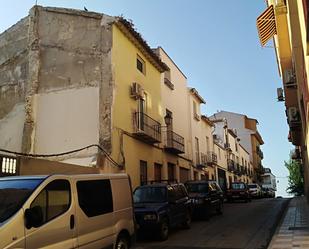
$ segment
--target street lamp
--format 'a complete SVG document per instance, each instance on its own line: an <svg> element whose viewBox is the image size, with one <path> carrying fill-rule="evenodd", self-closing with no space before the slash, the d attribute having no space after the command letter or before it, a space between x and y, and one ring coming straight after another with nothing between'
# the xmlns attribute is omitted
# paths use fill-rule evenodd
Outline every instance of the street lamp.
<svg viewBox="0 0 309 249"><path fill-rule="evenodd" d="M167 113L164 118L164 119L166 126L170 126L172 123L172 117L170 113Z"/></svg>

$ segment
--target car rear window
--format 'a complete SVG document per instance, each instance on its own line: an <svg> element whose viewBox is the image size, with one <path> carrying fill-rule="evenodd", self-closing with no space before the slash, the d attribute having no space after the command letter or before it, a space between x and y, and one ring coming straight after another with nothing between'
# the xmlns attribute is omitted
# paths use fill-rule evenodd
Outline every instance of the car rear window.
<svg viewBox="0 0 309 249"><path fill-rule="evenodd" d="M197 183L193 184L190 184L190 183L186 185L188 192L195 193L208 193L208 185L207 183L195 184Z"/></svg>
<svg viewBox="0 0 309 249"><path fill-rule="evenodd" d="M166 188L164 187L140 187L142 188L137 188L134 193L134 203L156 203L165 202L167 201L167 197Z"/></svg>
<svg viewBox="0 0 309 249"><path fill-rule="evenodd" d="M235 190L240 189L245 189L245 185L242 183L232 183L231 187L233 187L231 188Z"/></svg>

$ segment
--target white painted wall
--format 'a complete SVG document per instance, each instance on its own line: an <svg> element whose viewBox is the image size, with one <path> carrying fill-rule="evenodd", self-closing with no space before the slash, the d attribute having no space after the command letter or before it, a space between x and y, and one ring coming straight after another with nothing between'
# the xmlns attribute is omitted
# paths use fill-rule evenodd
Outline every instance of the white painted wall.
<svg viewBox="0 0 309 249"><path fill-rule="evenodd" d="M212 118L224 118L226 119L228 124L228 128L237 130L237 135L240 139L240 143L250 154L250 158L251 162L253 160L252 155L252 153L251 134L254 132L250 130L245 128L245 116L241 114L234 113L230 112L222 111L213 115Z"/></svg>
<svg viewBox="0 0 309 249"><path fill-rule="evenodd" d="M22 146L22 141L23 133L25 118L25 105L26 104L23 103L15 105L11 112L2 119L0 121L0 148L1 148L18 152L21 152Z"/></svg>
<svg viewBox="0 0 309 249"><path fill-rule="evenodd" d="M35 140L33 149L35 153L44 154L58 153L76 149L87 146L91 144L98 144L99 140L99 88L94 87L73 89L36 95L36 105L35 121L36 125L35 130ZM65 160L65 162L78 164L81 165L89 165L93 159L93 157L97 151L97 149L90 149L80 153L76 153L73 158L69 160Z"/></svg>

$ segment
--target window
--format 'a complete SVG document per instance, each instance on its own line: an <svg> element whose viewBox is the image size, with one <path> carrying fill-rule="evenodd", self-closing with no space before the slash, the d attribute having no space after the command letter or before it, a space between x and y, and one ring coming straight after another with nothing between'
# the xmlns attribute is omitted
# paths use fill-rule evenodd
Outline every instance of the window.
<svg viewBox="0 0 309 249"><path fill-rule="evenodd" d="M198 115L198 111L196 102L194 100L193 102L193 116L195 119L199 121L200 120L200 116Z"/></svg>
<svg viewBox="0 0 309 249"><path fill-rule="evenodd" d="M173 181L171 180L175 180L175 164L171 163L168 163L168 180Z"/></svg>
<svg viewBox="0 0 309 249"><path fill-rule="evenodd" d="M218 153L220 161L221 159L221 150L222 149L218 148Z"/></svg>
<svg viewBox="0 0 309 249"><path fill-rule="evenodd" d="M146 161L142 161L141 159L140 164L140 184L143 185L147 184L148 179L147 178L147 163Z"/></svg>
<svg viewBox="0 0 309 249"><path fill-rule="evenodd" d="M41 226L42 225L64 213L69 209L71 201L71 196L70 183L66 180L54 180L47 185L39 194L30 205L30 208L40 207L43 217Z"/></svg>
<svg viewBox="0 0 309 249"><path fill-rule="evenodd" d="M141 73L146 74L146 68L145 61L138 55L137 54L136 64L137 68Z"/></svg>
<svg viewBox="0 0 309 249"><path fill-rule="evenodd" d="M237 153L238 151L238 145L236 141L235 143L235 149Z"/></svg>
<svg viewBox="0 0 309 249"><path fill-rule="evenodd" d="M200 162L200 158L199 153L200 155L199 150L199 140L196 136L195 138L195 146L196 160L196 164L199 164Z"/></svg>
<svg viewBox="0 0 309 249"><path fill-rule="evenodd" d="M88 217L92 217L108 213L113 212L113 204L112 193L111 189L110 180L89 180L85 181L77 181L78 202L80 207L83 211Z"/></svg>
<svg viewBox="0 0 309 249"><path fill-rule="evenodd" d="M210 151L209 141L209 137L207 135L206 138L206 150L207 152Z"/></svg>
<svg viewBox="0 0 309 249"><path fill-rule="evenodd" d="M196 114L197 114L197 107L195 101L193 101L193 113Z"/></svg>
<svg viewBox="0 0 309 249"><path fill-rule="evenodd" d="M172 111L171 111L167 109L166 110L166 117L168 117L168 120L166 120L170 123L166 123L167 129L168 131L172 131L173 129L173 115Z"/></svg>
<svg viewBox="0 0 309 249"><path fill-rule="evenodd" d="M162 173L161 175L162 168L162 165L157 163L154 164L155 182L156 181L161 181L162 175L161 177Z"/></svg>
<svg viewBox="0 0 309 249"><path fill-rule="evenodd" d="M164 72L164 84L172 90L174 90L174 85L171 81L171 74L170 70L168 70Z"/></svg>

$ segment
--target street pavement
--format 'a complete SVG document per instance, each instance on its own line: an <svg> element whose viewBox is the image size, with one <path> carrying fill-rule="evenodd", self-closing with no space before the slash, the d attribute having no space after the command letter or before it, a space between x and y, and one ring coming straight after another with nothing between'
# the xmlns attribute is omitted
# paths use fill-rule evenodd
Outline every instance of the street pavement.
<svg viewBox="0 0 309 249"><path fill-rule="evenodd" d="M254 200L250 203L225 203L223 215L214 215L209 221L193 221L190 231L179 228L172 230L167 241L160 242L146 238L139 239L133 249L192 249L196 248L215 249L261 249L266 248L275 230L281 216L288 203L288 199L283 198L265 199Z"/></svg>

